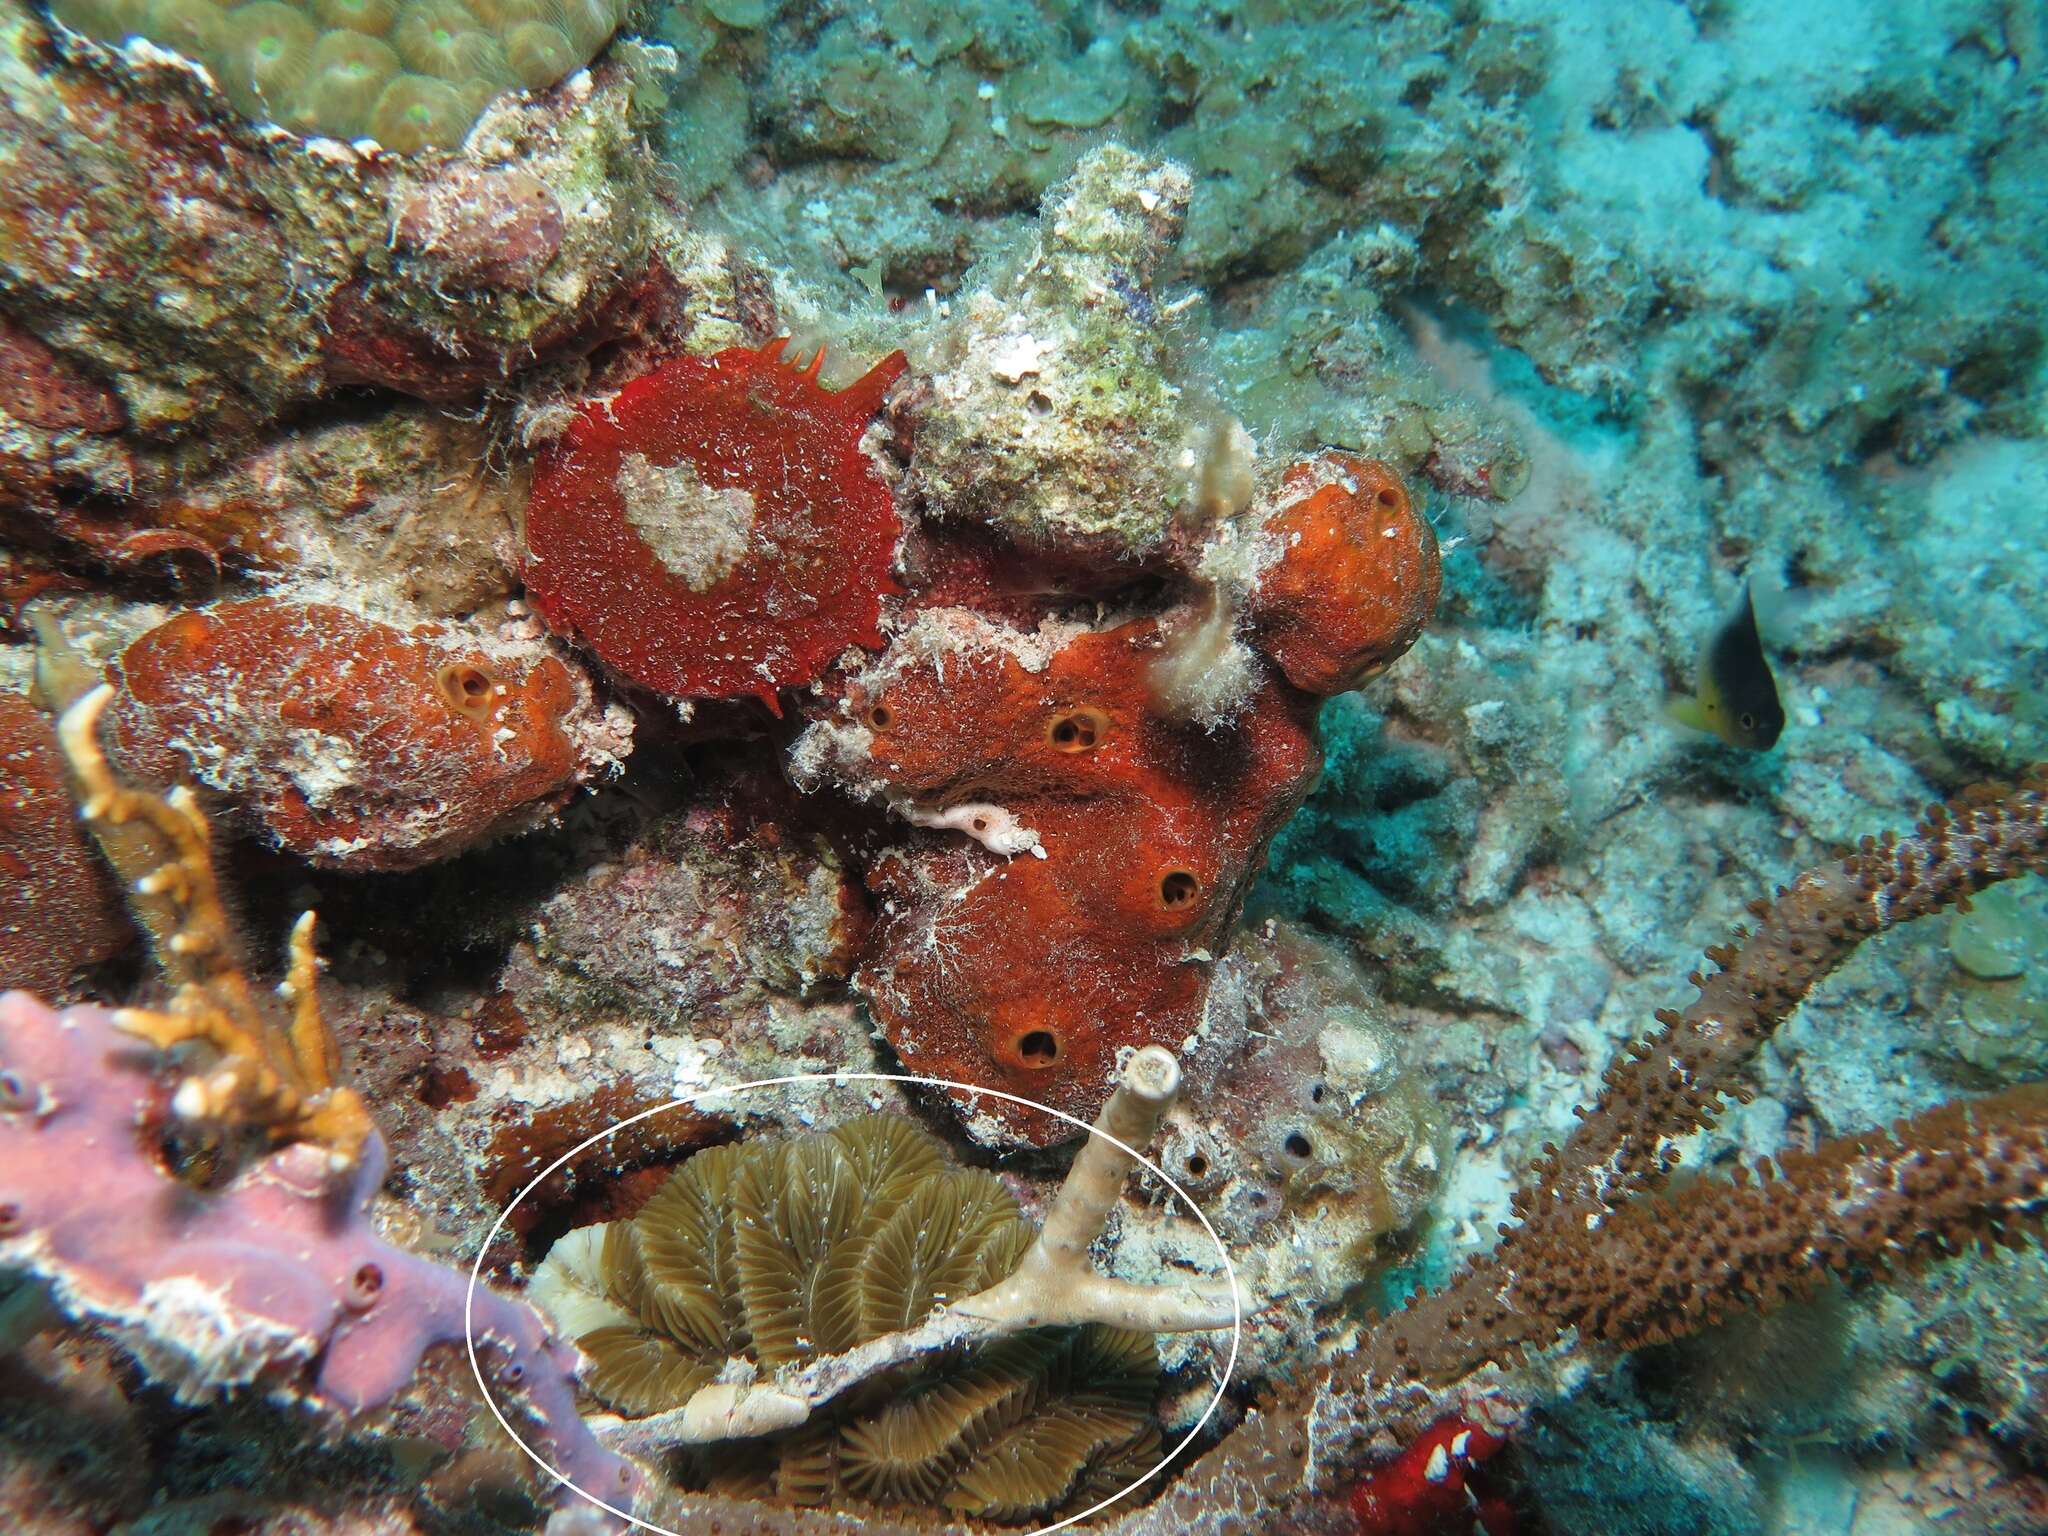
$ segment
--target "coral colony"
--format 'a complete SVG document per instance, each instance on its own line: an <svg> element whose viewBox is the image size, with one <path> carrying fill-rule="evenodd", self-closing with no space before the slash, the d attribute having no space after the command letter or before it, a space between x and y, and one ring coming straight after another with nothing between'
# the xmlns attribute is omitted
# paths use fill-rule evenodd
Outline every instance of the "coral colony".
<svg viewBox="0 0 2048 1536"><path fill-rule="evenodd" d="M1603 54L1547 6L811 6L732 0L627 9L605 0L0 0L0 1529L51 1536L592 1536L630 1517L688 1536L1022 1532L1071 1518L1115 1536L1401 1536L2048 1531L2048 804L2042 239L2043 31L2020 6L1786 42L1753 0L1622 29ZM1842 227L1900 264L1838 279ZM1779 78L1765 43L1828 56Z"/></svg>

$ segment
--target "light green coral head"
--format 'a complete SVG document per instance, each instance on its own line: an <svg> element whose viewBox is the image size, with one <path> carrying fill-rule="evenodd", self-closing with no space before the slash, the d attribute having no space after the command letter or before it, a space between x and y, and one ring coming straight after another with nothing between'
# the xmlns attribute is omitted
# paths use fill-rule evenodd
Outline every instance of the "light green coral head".
<svg viewBox="0 0 2048 1536"><path fill-rule="evenodd" d="M459 144L486 105L508 90L544 90L589 63L625 19L625 0L261 0L231 8L206 0L49 0L51 17L72 32L116 48L137 37L205 67L237 115L304 134L352 140L368 136L400 154L451 148Z"/></svg>

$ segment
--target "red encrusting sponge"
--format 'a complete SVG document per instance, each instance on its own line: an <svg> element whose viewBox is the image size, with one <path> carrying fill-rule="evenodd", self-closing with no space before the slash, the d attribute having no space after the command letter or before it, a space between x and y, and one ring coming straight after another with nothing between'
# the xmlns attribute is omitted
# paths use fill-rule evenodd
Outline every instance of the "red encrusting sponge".
<svg viewBox="0 0 2048 1536"><path fill-rule="evenodd" d="M781 338L762 347L676 358L584 409L537 462L527 526L526 584L531 601L548 625L579 640L620 676L678 700L757 696L779 715L778 690L810 684L850 645L877 646L881 597L897 589L890 572L901 527L889 488L859 444L887 392L908 366L903 352L891 353L846 390L828 391L818 381L822 352L805 368L783 358Z"/></svg>

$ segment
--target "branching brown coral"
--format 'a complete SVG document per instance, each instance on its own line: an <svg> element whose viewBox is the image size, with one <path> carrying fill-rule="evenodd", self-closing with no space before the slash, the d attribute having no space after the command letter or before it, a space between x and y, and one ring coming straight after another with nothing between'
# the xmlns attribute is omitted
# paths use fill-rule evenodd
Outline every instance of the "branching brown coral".
<svg viewBox="0 0 2048 1536"><path fill-rule="evenodd" d="M287 976L278 990L291 1015L280 1023L249 982L216 881L207 822L191 790L180 785L161 796L120 785L109 769L97 731L113 690L101 684L70 704L59 721L59 734L81 809L110 865L128 889L132 911L147 933L172 996L165 1010L120 1009L113 1016L118 1027L164 1050L196 1039L214 1047L218 1061L181 1082L172 1104L181 1118L261 1131L274 1144L305 1141L323 1145L336 1169L354 1167L373 1128L366 1108L354 1090L338 1084L335 1047L318 1010L313 913L304 913L292 929Z"/></svg>
<svg viewBox="0 0 2048 1536"><path fill-rule="evenodd" d="M1400 1382L1446 1383L1577 1330L1583 1339L1630 1348L1691 1333L1738 1307L1766 1308L1815 1290L1829 1275L1865 1265L1880 1271L1987 1240L2018 1244L2037 1231L2048 1196L2048 1088L2035 1084L1924 1114L1885 1132L1850 1136L1758 1166L1757 1182L1704 1180L1667 1194L1679 1138L1712 1124L1727 1097L1747 1098L1740 1072L1808 992L1868 937L1954 905L2000 880L2048 868L2048 788L2039 771L2015 789L1982 788L1930 810L1908 838L1868 839L1846 860L1806 872L1772 901L1751 904L1759 926L1708 952L1717 973L1692 976L1700 995L1688 1009L1659 1013L1659 1028L1607 1071L1604 1092L1562 1148L1547 1148L1513 1200L1518 1223L1446 1288L1380 1325L1337 1377L1348 1390L1383 1393Z"/></svg>

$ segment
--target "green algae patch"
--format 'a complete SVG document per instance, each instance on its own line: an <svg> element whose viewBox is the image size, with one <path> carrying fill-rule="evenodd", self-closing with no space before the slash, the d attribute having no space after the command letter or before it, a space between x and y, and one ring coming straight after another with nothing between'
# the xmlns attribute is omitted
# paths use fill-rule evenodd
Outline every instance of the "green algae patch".
<svg viewBox="0 0 2048 1536"><path fill-rule="evenodd" d="M1949 944L1952 957L1961 969L1978 980L2000 980L2020 977L2040 956L2044 895L2037 880L1996 887L1975 899L1971 911L1956 914L1950 921Z"/></svg>
<svg viewBox="0 0 2048 1536"><path fill-rule="evenodd" d="M1093 50L1078 60L1050 62L1025 71L1017 82L1019 113L1028 123L1039 127L1089 129L1105 125L1123 109L1130 97L1130 85L1120 60L1100 50Z"/></svg>

